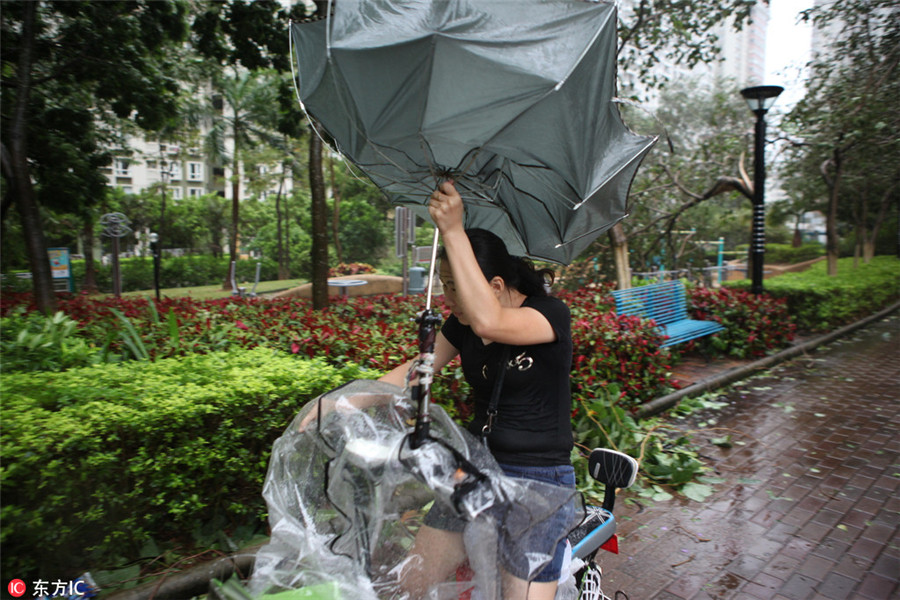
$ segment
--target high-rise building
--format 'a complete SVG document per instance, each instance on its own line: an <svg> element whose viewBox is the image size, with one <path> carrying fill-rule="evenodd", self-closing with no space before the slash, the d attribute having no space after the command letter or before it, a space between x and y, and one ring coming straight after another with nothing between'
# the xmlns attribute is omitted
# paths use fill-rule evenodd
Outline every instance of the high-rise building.
<svg viewBox="0 0 900 600"><path fill-rule="evenodd" d="M712 32L718 40L718 58L710 63L699 63L693 67L664 60L655 66L653 74L658 80L671 81L690 79L700 85L708 85L710 89L720 81L733 81L737 86L743 87L762 84L765 75L766 38L770 12L767 4L759 1L751 9L750 22L745 22L740 30L735 28L733 18L718 24ZM631 74L619 71L620 90L627 94L635 93L645 101L645 106L651 110L655 108L658 100L656 91L642 88ZM619 0L619 10L626 20L630 19L637 4L637 0Z"/></svg>

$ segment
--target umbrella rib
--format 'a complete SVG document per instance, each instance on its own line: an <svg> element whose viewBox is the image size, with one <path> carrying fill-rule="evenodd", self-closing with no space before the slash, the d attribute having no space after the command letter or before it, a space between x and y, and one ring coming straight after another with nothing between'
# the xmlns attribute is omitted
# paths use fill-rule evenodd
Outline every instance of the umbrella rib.
<svg viewBox="0 0 900 600"><path fill-rule="evenodd" d="M623 161L619 168L608 177L607 181L612 179L615 177L625 169L630 167L635 160L640 159L641 155L649 151L655 144L660 136L653 136L650 140L641 146L627 161ZM573 211L579 209L596 191L599 187L590 192L587 197L573 207ZM636 173L636 169L635 172L632 176L632 181Z"/></svg>

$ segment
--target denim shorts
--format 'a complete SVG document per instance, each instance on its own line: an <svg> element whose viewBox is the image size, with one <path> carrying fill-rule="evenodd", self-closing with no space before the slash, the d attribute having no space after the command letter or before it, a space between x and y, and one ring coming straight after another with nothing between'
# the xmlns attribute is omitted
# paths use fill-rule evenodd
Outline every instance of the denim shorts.
<svg viewBox="0 0 900 600"><path fill-rule="evenodd" d="M538 582L550 582L559 580L566 551L566 535L575 525L575 503L574 498L554 515L528 532L527 540L516 540L519 548L547 554L547 540L562 538L555 548L551 562L544 566L532 580ZM575 489L575 477L574 468L570 465L544 466L527 466L500 464L501 469L509 477L534 480L559 486ZM436 504L425 516L424 523L433 528L460 533L465 529L466 522L453 514L451 510ZM515 576L523 579L527 578L527 559L523 556L513 556L508 548L501 548L504 567Z"/></svg>

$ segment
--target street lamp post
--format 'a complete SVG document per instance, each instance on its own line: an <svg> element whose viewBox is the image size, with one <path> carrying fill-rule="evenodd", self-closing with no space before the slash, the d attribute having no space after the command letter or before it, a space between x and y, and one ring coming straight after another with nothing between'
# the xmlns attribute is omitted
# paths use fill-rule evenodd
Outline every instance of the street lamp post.
<svg viewBox="0 0 900 600"><path fill-rule="evenodd" d="M782 86L755 86L741 90L741 94L747 102L750 109L757 117L755 128L754 177L753 216L751 242L752 279L751 284L751 293L759 295L763 290L763 269L765 245L765 216L764 195L765 175L764 152L766 127L765 116L783 90Z"/></svg>
<svg viewBox="0 0 900 600"><path fill-rule="evenodd" d="M160 259L158 243L159 243L159 237L157 233L151 232L149 235L150 246L153 259L154 281L154 287L156 300L160 301L160 282L159 278L160 274Z"/></svg>

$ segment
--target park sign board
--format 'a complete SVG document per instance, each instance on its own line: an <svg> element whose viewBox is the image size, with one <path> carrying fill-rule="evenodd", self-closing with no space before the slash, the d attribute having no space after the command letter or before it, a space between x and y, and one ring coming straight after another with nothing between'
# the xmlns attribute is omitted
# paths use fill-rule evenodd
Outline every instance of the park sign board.
<svg viewBox="0 0 900 600"><path fill-rule="evenodd" d="M50 261L53 283L55 291L73 292L72 277L72 272L70 258L70 253L68 248L48 248L48 256Z"/></svg>

